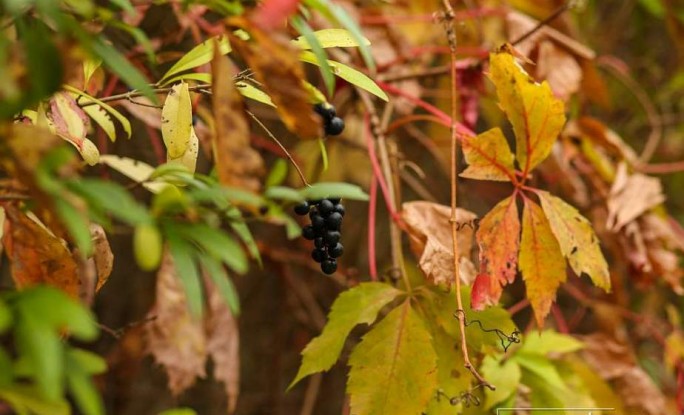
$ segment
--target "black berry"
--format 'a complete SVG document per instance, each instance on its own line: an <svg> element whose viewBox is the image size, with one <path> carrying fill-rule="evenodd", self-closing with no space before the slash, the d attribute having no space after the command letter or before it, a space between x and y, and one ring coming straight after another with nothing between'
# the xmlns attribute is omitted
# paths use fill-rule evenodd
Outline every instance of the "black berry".
<svg viewBox="0 0 684 415"><path fill-rule="evenodd" d="M340 215L344 217L345 213L345 209L343 205L338 203L339 204L336 204L334 208L334 212L336 212L340 214Z"/></svg>
<svg viewBox="0 0 684 415"><path fill-rule="evenodd" d="M317 248L323 248L324 246L324 238L319 236L314 239L314 246Z"/></svg>
<svg viewBox="0 0 684 415"><path fill-rule="evenodd" d="M328 251L329 256L333 258L337 258L343 255L344 249L342 244L338 242L337 244L329 248Z"/></svg>
<svg viewBox="0 0 684 415"><path fill-rule="evenodd" d="M320 263L328 259L328 255L324 249L314 249L311 254L312 259L316 262Z"/></svg>
<svg viewBox="0 0 684 415"><path fill-rule="evenodd" d="M322 117L326 123L336 116L336 112L335 107L331 105L326 103L321 103L314 105L314 111Z"/></svg>
<svg viewBox="0 0 684 415"><path fill-rule="evenodd" d="M302 230L302 235L305 239L310 240L312 240L316 237L316 233L312 225L306 225Z"/></svg>
<svg viewBox="0 0 684 415"><path fill-rule="evenodd" d="M326 216L333 212L335 206L331 201L327 199L323 199L318 205L317 207L319 212L324 216Z"/></svg>
<svg viewBox="0 0 684 415"><path fill-rule="evenodd" d="M309 213L310 207L308 203L309 202L304 201L299 204L297 204L294 208L295 213L299 215L305 215Z"/></svg>
<svg viewBox="0 0 684 415"><path fill-rule="evenodd" d="M321 264L321 268L322 272L328 275L333 274L337 269L337 261L334 259L326 259L328 260L324 260Z"/></svg>
<svg viewBox="0 0 684 415"><path fill-rule="evenodd" d="M329 230L335 230L335 231L340 229L342 222L342 216L341 214L337 212L333 212L326 218L325 219L325 224Z"/></svg>
<svg viewBox="0 0 684 415"><path fill-rule="evenodd" d="M325 124L325 131L326 135L338 135L342 133L345 127L345 124L342 118L335 116L329 122Z"/></svg>
<svg viewBox="0 0 684 415"><path fill-rule="evenodd" d="M323 235L323 239L326 245L331 246L333 246L339 242L341 236L340 232L336 231L328 231Z"/></svg>
<svg viewBox="0 0 684 415"><path fill-rule="evenodd" d="M315 230L321 230L325 228L326 224L326 223L325 219L321 216L317 214L318 215L313 215L311 218L311 224Z"/></svg>

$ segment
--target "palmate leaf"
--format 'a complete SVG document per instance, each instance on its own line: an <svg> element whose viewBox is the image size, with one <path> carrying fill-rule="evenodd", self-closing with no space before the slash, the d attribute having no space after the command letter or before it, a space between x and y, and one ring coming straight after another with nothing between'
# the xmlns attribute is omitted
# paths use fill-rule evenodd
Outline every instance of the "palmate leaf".
<svg viewBox="0 0 684 415"><path fill-rule="evenodd" d="M505 46L502 50L490 56L490 78L496 87L500 105L512 125L516 139L516 157L520 167L524 173L528 173L549 155L553 144L565 123L564 106L563 102L554 96L548 83L537 84L533 79L520 68L512 55Z"/></svg>
<svg viewBox="0 0 684 415"><path fill-rule="evenodd" d="M496 386L496 390L485 389L485 398L484 409L490 409L499 403L504 401L516 392L521 380L521 369L517 362L511 359L503 360L503 356L498 356L489 355L484 358L480 368L481 373L488 381Z"/></svg>
<svg viewBox="0 0 684 415"><path fill-rule="evenodd" d="M462 145L465 159L469 167L458 176L473 179L499 181L511 181L515 174L514 161L515 159L500 128L493 128L477 136L464 140Z"/></svg>
<svg viewBox="0 0 684 415"><path fill-rule="evenodd" d="M420 414L425 408L437 388L437 357L433 348L430 334L426 328L424 323L407 300L392 311L368 333L364 337L351 354L349 361L351 367L346 391L351 395L350 401L351 412L358 415Z"/></svg>
<svg viewBox="0 0 684 415"><path fill-rule="evenodd" d="M328 316L328 322L321 334L310 342L302 352L303 360L300 368L295 378L290 385L290 388L303 378L311 374L328 370L337 360L347 337L353 328L360 324L371 324L376 318L379 311L402 293L402 292L389 285L375 282L361 284L343 293L336 299Z"/></svg>

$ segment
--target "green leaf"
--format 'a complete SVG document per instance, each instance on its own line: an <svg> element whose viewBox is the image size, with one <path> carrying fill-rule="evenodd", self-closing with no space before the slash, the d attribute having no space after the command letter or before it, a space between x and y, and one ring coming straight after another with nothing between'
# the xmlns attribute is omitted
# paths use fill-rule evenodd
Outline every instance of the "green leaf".
<svg viewBox="0 0 684 415"><path fill-rule="evenodd" d="M0 334L4 333L12 324L12 314L10 309L0 298Z"/></svg>
<svg viewBox="0 0 684 415"><path fill-rule="evenodd" d="M349 359L350 369L346 392L350 395L351 412L360 415L420 414L425 408L437 388L437 358L433 348L430 335L423 322L413 309L408 300L400 306L394 309L379 323L368 332L354 349Z"/></svg>
<svg viewBox="0 0 684 415"><path fill-rule="evenodd" d="M220 260L235 272L242 275L248 271L248 261L240 245L233 240L229 235L218 229L213 228L205 224L185 225L178 224L174 228L186 239L191 240L204 249L207 253Z"/></svg>
<svg viewBox="0 0 684 415"><path fill-rule="evenodd" d="M12 384L14 379L15 373L13 369L13 364L12 360L5 350L4 348L0 348L0 391L4 388Z"/></svg>
<svg viewBox="0 0 684 415"><path fill-rule="evenodd" d="M38 388L32 385L15 384L6 388L0 388L0 400L6 401L19 415L70 415L71 411L69 403L64 399L52 400L48 400L40 396L40 392Z"/></svg>
<svg viewBox="0 0 684 415"><path fill-rule="evenodd" d="M230 309L232 314L236 316L240 314L240 303L236 288L221 264L213 258L206 256L202 256L200 259L202 266L211 279L218 290L218 291Z"/></svg>
<svg viewBox="0 0 684 415"><path fill-rule="evenodd" d="M125 11L132 14L136 13L136 11L131 4L129 0L110 0L110 2Z"/></svg>
<svg viewBox="0 0 684 415"><path fill-rule="evenodd" d="M159 413L158 415L197 415L196 411L190 408L176 408L167 410L164 411Z"/></svg>
<svg viewBox="0 0 684 415"><path fill-rule="evenodd" d="M159 82L160 87L168 84L168 78L174 75L194 68L210 62L214 54L214 39L218 40L219 52L223 55L230 53L232 50L227 37L223 36L218 36L218 37L206 40L192 49L187 53L166 72Z"/></svg>
<svg viewBox="0 0 684 415"><path fill-rule="evenodd" d="M184 288L191 314L197 318L201 318L203 313L203 297L200 277L193 256L195 249L176 234L176 230L171 226L167 226L166 233L170 251L177 274Z"/></svg>
<svg viewBox="0 0 684 415"><path fill-rule="evenodd" d="M387 284L373 282L363 283L342 293L335 301L328 316L328 322L320 335L312 340L302 352L303 360L300 368L295 378L289 386L290 389L303 378L311 374L329 370L338 358L347 337L353 328L359 324L372 324L380 310L400 295L402 292Z"/></svg>
<svg viewBox="0 0 684 415"><path fill-rule="evenodd" d="M265 187L268 188L280 185L287 178L288 172L288 166L287 162L283 159L277 159L273 165L265 181Z"/></svg>
<svg viewBox="0 0 684 415"><path fill-rule="evenodd" d="M211 74L202 72L187 72L189 73L184 73L173 76L165 81L165 85L170 85L176 83L180 81L195 81L200 82L206 84L210 84L212 81Z"/></svg>
<svg viewBox="0 0 684 415"><path fill-rule="evenodd" d="M238 91L245 97L267 105L271 106L275 108L276 106L272 101L269 95L264 92L260 89L252 85L242 81L238 81L235 85Z"/></svg>
<svg viewBox="0 0 684 415"><path fill-rule="evenodd" d="M328 63L327 56L317 37L309 25L299 16L297 15L291 18L291 24L298 32L302 34L302 37L306 43L308 49L311 49L317 60L317 64L320 68L320 72L327 90L329 96L332 96L334 92L335 81L330 64Z"/></svg>
<svg viewBox="0 0 684 415"><path fill-rule="evenodd" d="M385 101L388 101L389 99L385 92L370 78L361 72L346 65L332 60L327 60L334 74L352 84L367 91ZM302 51L300 54L300 60L311 64L318 65L318 61L316 57L313 53L306 51Z"/></svg>
<svg viewBox="0 0 684 415"><path fill-rule="evenodd" d="M108 212L118 219L132 226L151 223L152 219L147 210L132 197L130 193L117 183L98 179L82 178L82 179L68 181L67 185L71 190L85 198L90 204L97 209Z"/></svg>
<svg viewBox="0 0 684 415"><path fill-rule="evenodd" d="M273 200L280 200L292 202L299 202L305 199L302 195L300 191L288 187L280 186L275 186L267 188L264 193L264 197Z"/></svg>
<svg viewBox="0 0 684 415"><path fill-rule="evenodd" d="M324 29L313 32L314 35L318 42L323 48L342 47L358 47L360 46L357 40L347 29L330 28L332 29ZM301 36L291 42L302 49L311 49L309 42L305 36ZM367 46L371 44L368 39L364 38L363 44Z"/></svg>
<svg viewBox="0 0 684 415"><path fill-rule="evenodd" d="M77 209L71 204L61 198L58 197L53 200L55 210L59 216L60 220L64 225L68 231L78 249L87 257L91 255L94 248L89 228L89 222L82 212Z"/></svg>
<svg viewBox="0 0 684 415"><path fill-rule="evenodd" d="M470 376L468 372L464 367L463 354L455 350L454 345L458 344L459 340L449 335L434 323L424 318L429 328L434 349L437 356L438 370L437 368L438 384L439 389L445 395L449 397L459 396L464 391L470 389L471 385ZM441 393L439 398L431 399L425 412L427 415L455 415L462 408L462 404L454 406Z"/></svg>
<svg viewBox="0 0 684 415"><path fill-rule="evenodd" d="M104 155L100 157L100 163L104 164L110 167L129 178L138 183L143 183L143 187L153 193L157 193L170 184L160 182L152 182L146 183L155 169L151 166L141 161L126 157L122 157L111 155Z"/></svg>
<svg viewBox="0 0 684 415"><path fill-rule="evenodd" d="M549 385L555 388L560 392L567 393L567 387L564 381L551 361L547 358L539 355L521 354L516 354L512 359L522 367L528 371L533 373L544 380Z"/></svg>
<svg viewBox="0 0 684 415"><path fill-rule="evenodd" d="M566 408L565 397L571 393L560 378L558 372L547 360L544 369L538 368L538 370L529 370L523 366L521 383L534 392L530 394L531 403L529 407L546 408ZM545 375L551 376L552 380L546 378ZM560 388L558 384L559 380L561 383ZM571 406L576 406L572 403Z"/></svg>
<svg viewBox="0 0 684 415"><path fill-rule="evenodd" d="M337 197L352 200L368 201L368 196L359 186L346 183L332 182L321 182L300 190L300 193L304 199L308 199L312 200L330 197Z"/></svg>
<svg viewBox="0 0 684 415"><path fill-rule="evenodd" d="M103 359L92 353L76 349L71 349L66 354L66 378L69 390L81 412L86 415L100 415L105 413L103 403L98 390L94 385L91 379L90 375L94 373L103 373L106 369L106 364Z"/></svg>
<svg viewBox="0 0 684 415"><path fill-rule="evenodd" d="M570 336L559 333L553 330L546 330L538 334L532 333L527 335L523 344L517 353L522 354L526 354L546 356L550 353L560 354L573 352L582 349L584 346L582 342Z"/></svg>
<svg viewBox="0 0 684 415"><path fill-rule="evenodd" d="M56 332L55 328L50 326L40 319L44 317L37 314L37 310L19 308L20 317L16 325L15 333L17 347L21 355L26 358L35 374L35 379L42 395L51 400L56 401L63 395L64 386L62 382L64 372L63 351L62 344Z"/></svg>
<svg viewBox="0 0 684 415"><path fill-rule="evenodd" d="M493 391L486 388L485 393L486 400L483 409L489 409L508 398L515 393L520 383L521 377L521 372L519 364L513 360L507 360L501 361L502 356L497 357L490 355L484 358L480 368L480 374L497 388Z"/></svg>
<svg viewBox="0 0 684 415"><path fill-rule="evenodd" d="M20 319L26 316L39 316L39 322L61 332L65 330L70 333L77 339L85 341L94 340L98 334L98 329L95 322L95 318L89 310L60 290L49 286L37 286L23 291L17 300L17 309L21 316Z"/></svg>

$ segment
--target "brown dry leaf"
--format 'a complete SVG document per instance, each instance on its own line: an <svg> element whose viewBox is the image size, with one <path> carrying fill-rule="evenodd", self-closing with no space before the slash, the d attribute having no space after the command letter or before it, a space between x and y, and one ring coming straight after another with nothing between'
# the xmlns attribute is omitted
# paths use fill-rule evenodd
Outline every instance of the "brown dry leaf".
<svg viewBox="0 0 684 415"><path fill-rule="evenodd" d="M160 108L155 107L153 102L148 97L139 97L135 99L135 103L127 100L120 101L119 104L125 108L129 114L138 119L150 127L160 130L162 125L161 120L162 116L162 112ZM164 98L162 97L158 97L159 101L163 102Z"/></svg>
<svg viewBox="0 0 684 415"><path fill-rule="evenodd" d="M148 315L151 321L145 326L146 347L148 353L152 354L156 362L162 365L168 377L168 387L174 395L178 395L195 383L197 377L205 377L205 364L208 354L207 343L202 322L192 318L189 310L185 293L174 266L172 256L166 251L163 260L157 275L156 301Z"/></svg>
<svg viewBox="0 0 684 415"><path fill-rule="evenodd" d="M609 198L607 202L608 210L607 228L615 232L619 231L623 227L628 223L634 220L646 212L664 202L665 198L660 180L637 173L629 174L627 170L627 165L623 162L618 165L617 173L610 192Z"/></svg>
<svg viewBox="0 0 684 415"><path fill-rule="evenodd" d="M634 356L628 347L619 343L608 335L600 333L580 337L585 344L585 348L581 352L583 359L604 379L614 382L614 388L626 405L627 413L637 413L647 415L661 415L667 413L665 397L652 380L638 365Z"/></svg>
<svg viewBox="0 0 684 415"><path fill-rule="evenodd" d="M237 323L226 302L217 289L205 274L205 283L208 300L208 312L205 318L205 323L207 338L207 350L214 363L214 377L224 383L228 401L228 413L234 413L239 392L240 367L239 352L239 333Z"/></svg>
<svg viewBox="0 0 684 415"><path fill-rule="evenodd" d="M78 273L78 267L64 243L43 226L26 215L15 204L4 204L4 208L6 213L5 232L3 236L3 243L10 261L12 277L16 285L19 289L43 283L51 285L61 289L74 298L79 298L81 282Z"/></svg>
<svg viewBox="0 0 684 415"><path fill-rule="evenodd" d="M215 54L211 64L213 81L212 90L212 101L214 116L214 155L219 181L223 184L242 188L254 191L258 191L260 187L259 175L263 174L264 168L263 161L258 153L250 145L250 131L241 94L237 91L232 78L228 59L219 53L219 47L214 47Z"/></svg>
<svg viewBox="0 0 684 415"><path fill-rule="evenodd" d="M321 119L314 113L311 103L309 91L303 86L302 81L305 77L302 65L298 58L299 52L290 43L287 39L272 31L267 33L257 28L247 20L243 18L231 18L230 23L249 32L252 41L246 41L234 36L230 36L230 44L247 63L254 72L255 78L263 85L265 90L276 105L279 114L286 127L293 133L304 139L313 139L320 138L322 134Z"/></svg>
<svg viewBox="0 0 684 415"><path fill-rule="evenodd" d="M406 224L412 250L419 259L419 266L426 276L436 284L444 283L449 284L453 281L453 247L450 224L451 210L448 206L423 201L406 202L402 206L402 218ZM460 277L465 283L471 284L475 277L475 268L470 260L473 243L473 222L477 217L473 212L458 208L457 213L457 221L460 226L457 236L459 248Z"/></svg>
<svg viewBox="0 0 684 415"><path fill-rule="evenodd" d="M527 67L529 73L538 80L547 80L556 96L566 101L579 90L583 77L581 61L595 59L595 52L568 36L549 26L544 26L525 40L516 45L516 49L525 56L529 58L536 55L536 66ZM509 39L516 39L532 30L539 22L519 12L511 11L506 15Z"/></svg>
<svg viewBox="0 0 684 415"><path fill-rule="evenodd" d="M102 226L92 223L90 225L90 231L92 239L94 243L94 249L93 258L97 273L97 283L95 289L97 293L107 281L112 271L113 267L114 257L106 234Z"/></svg>

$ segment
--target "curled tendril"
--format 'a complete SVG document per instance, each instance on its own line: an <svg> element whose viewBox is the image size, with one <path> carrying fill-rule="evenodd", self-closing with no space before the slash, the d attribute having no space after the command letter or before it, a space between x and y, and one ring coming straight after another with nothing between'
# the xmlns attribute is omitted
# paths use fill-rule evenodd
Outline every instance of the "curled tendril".
<svg viewBox="0 0 684 415"><path fill-rule="evenodd" d="M458 395L449 397L441 388L437 390L435 398L439 403L442 397L447 399L451 406L456 406L461 402L467 409L471 406L479 406L481 402L479 397L472 393L483 385L480 384L469 390L460 392Z"/></svg>
<svg viewBox="0 0 684 415"><path fill-rule="evenodd" d="M464 325L467 327L473 324L477 324L480 328L481 331L489 333L494 332L500 340L502 347L505 353L511 345L521 343L520 335L520 331L515 330L509 335L499 329L488 329L483 326L480 320L476 320L468 321L464 310L458 310L454 313L454 317L458 319L459 318L459 314L463 314Z"/></svg>
<svg viewBox="0 0 684 415"><path fill-rule="evenodd" d="M474 231L478 229L480 221L480 219L479 218L475 218L473 219L468 221L462 222L456 222L456 230L459 231L466 227L470 227Z"/></svg>

